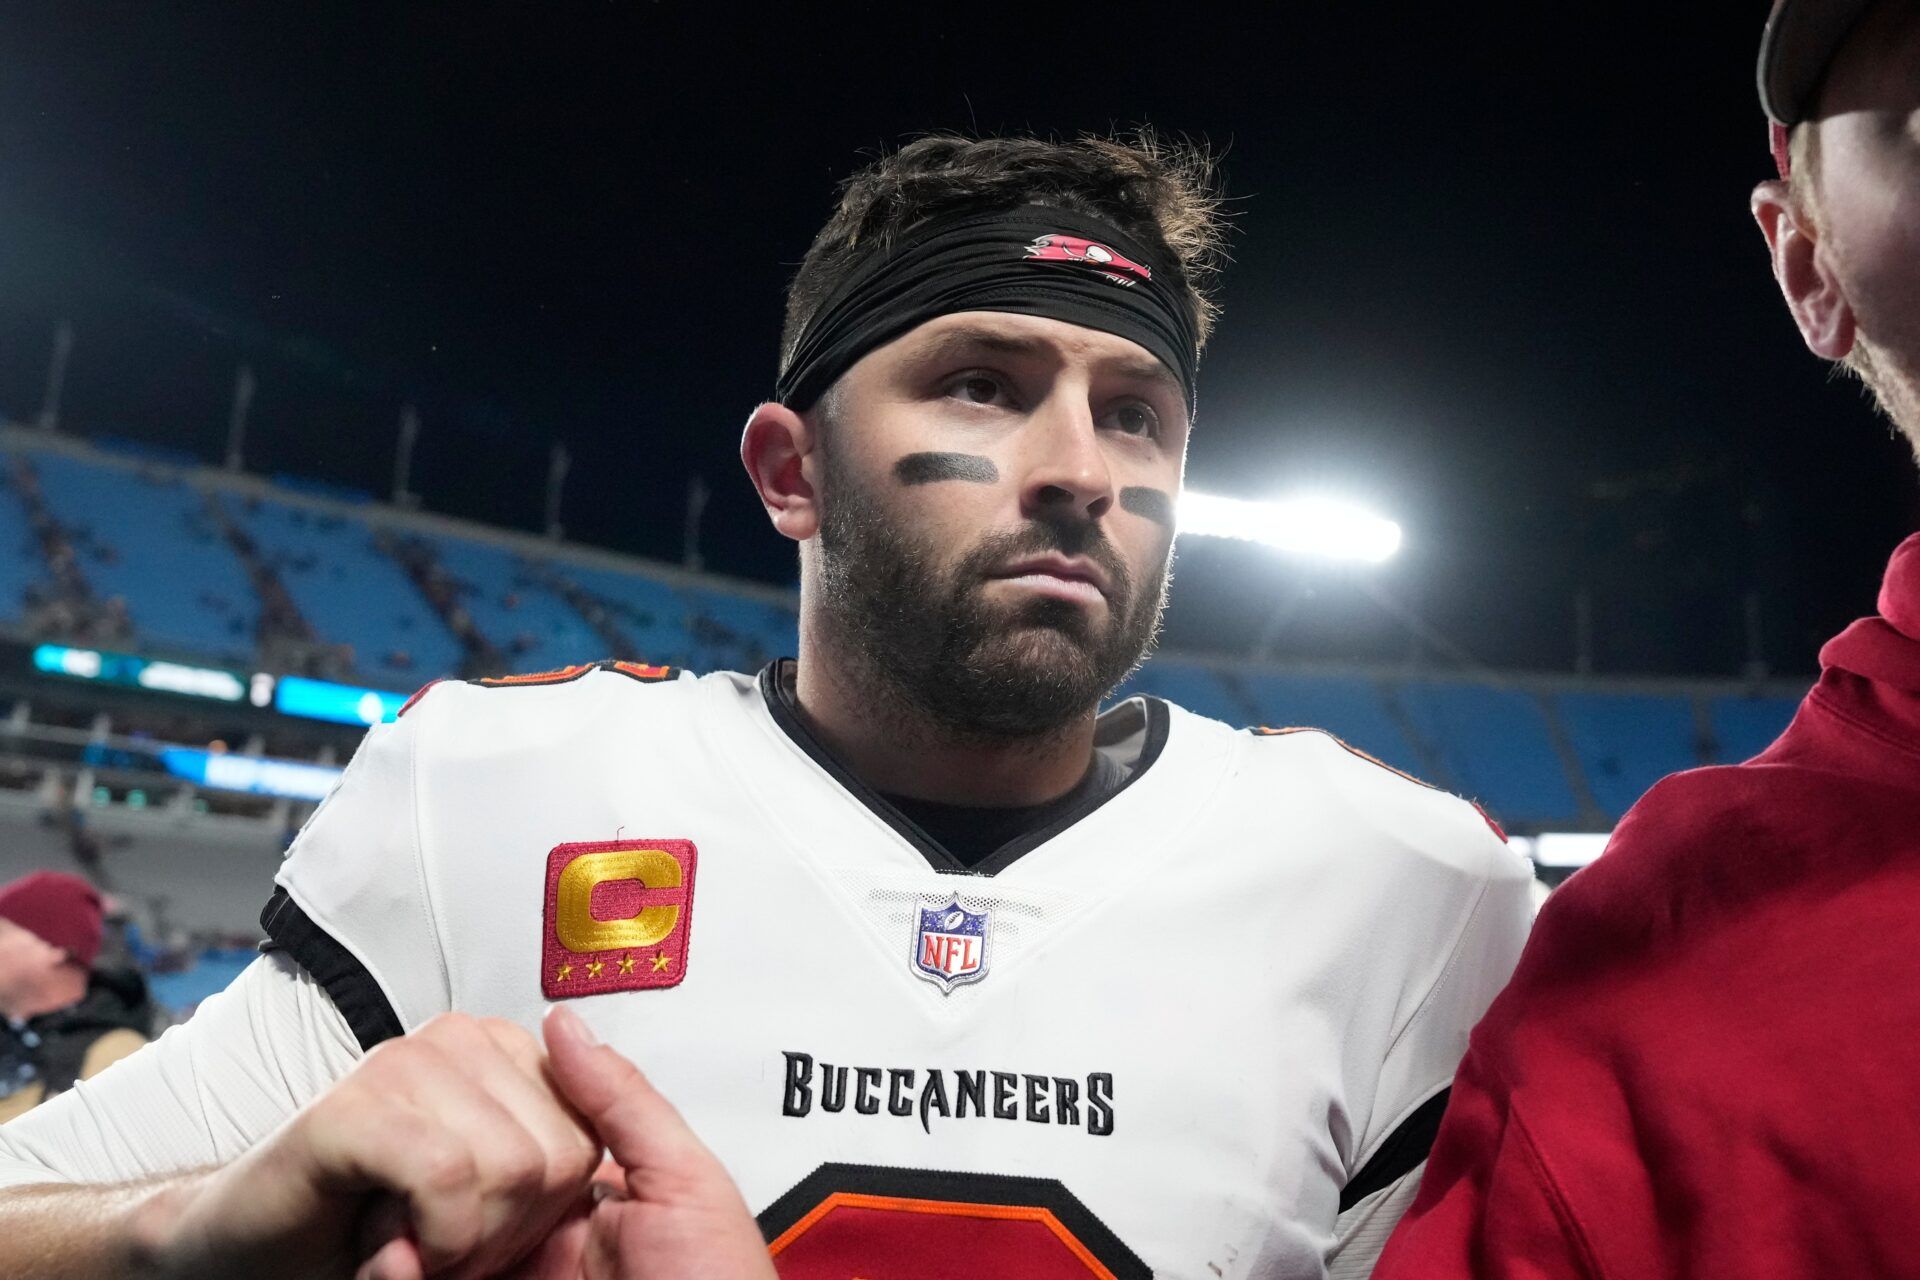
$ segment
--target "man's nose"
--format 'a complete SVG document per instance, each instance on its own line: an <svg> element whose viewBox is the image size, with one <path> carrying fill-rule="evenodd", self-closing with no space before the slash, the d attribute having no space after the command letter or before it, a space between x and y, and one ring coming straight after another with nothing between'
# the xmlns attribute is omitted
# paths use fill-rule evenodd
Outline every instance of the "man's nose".
<svg viewBox="0 0 1920 1280"><path fill-rule="evenodd" d="M1058 518L1069 513L1083 520L1098 520L1111 508L1115 497L1113 479L1093 415L1083 397L1060 397L1051 401L1030 419L1021 492L1023 512L1029 516Z"/></svg>

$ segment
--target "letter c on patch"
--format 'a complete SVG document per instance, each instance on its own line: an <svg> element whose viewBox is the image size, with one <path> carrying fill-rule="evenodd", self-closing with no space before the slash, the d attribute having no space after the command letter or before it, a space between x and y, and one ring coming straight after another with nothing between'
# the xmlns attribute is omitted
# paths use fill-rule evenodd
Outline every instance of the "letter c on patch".
<svg viewBox="0 0 1920 1280"><path fill-rule="evenodd" d="M654 946L667 937L679 923L682 907L676 902L652 902L642 906L634 916L616 920L598 920L592 915L592 895L598 885L628 880L636 881L647 890L675 890L683 887L681 863L670 853L656 849L627 849L581 854L568 863L558 877L555 923L560 943L571 951L585 953Z"/></svg>

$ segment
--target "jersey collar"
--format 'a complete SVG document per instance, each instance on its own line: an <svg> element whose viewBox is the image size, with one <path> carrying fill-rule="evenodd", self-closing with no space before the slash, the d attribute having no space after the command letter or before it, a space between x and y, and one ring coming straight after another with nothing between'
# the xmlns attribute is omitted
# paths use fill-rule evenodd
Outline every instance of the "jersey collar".
<svg viewBox="0 0 1920 1280"><path fill-rule="evenodd" d="M1160 756L1169 736L1168 706L1155 697L1141 696L1122 703L1098 717L1095 733L1095 751L1133 754L1127 778L1110 792L1093 792L1081 803L1065 809L1044 825L1015 837L970 867L854 774L810 732L799 713L783 675L790 658L771 661L759 674L757 686L771 718L785 736L843 789L914 848L935 871L992 876L1089 816L1138 781Z"/></svg>

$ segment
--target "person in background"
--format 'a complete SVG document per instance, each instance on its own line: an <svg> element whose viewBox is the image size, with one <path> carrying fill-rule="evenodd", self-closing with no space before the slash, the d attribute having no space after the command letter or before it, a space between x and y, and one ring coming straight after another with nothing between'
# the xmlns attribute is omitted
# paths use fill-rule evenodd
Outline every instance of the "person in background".
<svg viewBox="0 0 1920 1280"><path fill-rule="evenodd" d="M103 904L99 891L78 876L42 870L0 887L0 1122L8 1121L142 1047L153 1020L153 1007L143 978L133 970L94 970L103 935Z"/></svg>
<svg viewBox="0 0 1920 1280"><path fill-rule="evenodd" d="M1920 1071L1920 989L1913 977L1914 938L1920 935L1920 534L1895 549L1873 615L1856 621L1821 650L1822 675L1783 735L1753 761L1680 773L1657 784L1622 821L1603 856L1569 880L1544 907L1512 981L1473 1032L1417 1197L1386 1247L1372 1280L1674 1280L1731 1277L1911 1277L1919 1274L1920 1179L1909 1160L1920 1134L1912 1084ZM1861 378L1892 425L1920 452L1920 0L1775 0L1759 74L1779 175L1758 184L1750 200L1790 315L1811 353Z"/></svg>

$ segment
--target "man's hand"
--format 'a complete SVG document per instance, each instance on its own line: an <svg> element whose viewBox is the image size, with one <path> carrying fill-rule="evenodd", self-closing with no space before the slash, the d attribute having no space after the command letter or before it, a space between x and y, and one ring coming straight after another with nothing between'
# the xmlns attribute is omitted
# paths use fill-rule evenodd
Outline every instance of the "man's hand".
<svg viewBox="0 0 1920 1280"><path fill-rule="evenodd" d="M410 1035L383 1045L274 1135L232 1164L177 1189L171 1204L155 1207L160 1224L148 1233L151 1260L160 1274L208 1280L262 1276L412 1280L425 1276L470 1280L499 1273L529 1255L580 1202L600 1158L600 1142L578 1112L561 1099L546 1073L540 1045L522 1029L505 1021L449 1013Z"/></svg>
<svg viewBox="0 0 1920 1280"><path fill-rule="evenodd" d="M561 1005L549 1012L543 1027L552 1076L569 1102L585 1117L614 1160L595 1186L592 1206L572 1214L515 1275L527 1280L774 1280L775 1272L759 1229L725 1170L674 1109L627 1059L594 1040L585 1024Z"/></svg>

